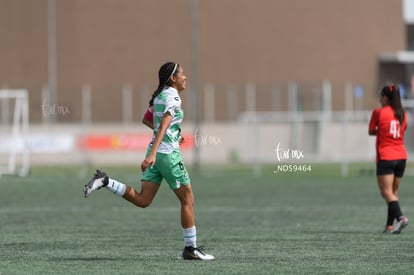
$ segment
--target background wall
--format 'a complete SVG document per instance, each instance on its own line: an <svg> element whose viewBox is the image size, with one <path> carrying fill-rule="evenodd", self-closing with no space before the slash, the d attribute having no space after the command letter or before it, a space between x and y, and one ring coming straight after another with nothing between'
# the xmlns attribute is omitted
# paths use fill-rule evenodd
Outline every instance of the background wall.
<svg viewBox="0 0 414 275"><path fill-rule="evenodd" d="M331 81L334 90L333 109L343 109L343 84L348 81L362 85L366 91L362 100L362 109L372 108L376 103L376 93L378 85L378 68L377 57L380 52L404 50L406 43L401 1L389 0L340 1L322 0L305 1L295 0L199 0L199 41L200 87L212 82L218 94L214 101L218 119L226 119L226 100L218 96L232 86L237 94L243 93L245 84L251 82L256 84L256 109L261 112L275 109L269 103L271 89L277 85L283 95L288 93L287 86L290 81L297 81L307 91L309 87L326 80ZM57 79L57 103L48 103L67 107L71 114L54 117L59 122L77 122L81 120L82 85L90 85L92 92L92 122L114 122L122 120L122 106L121 89L127 84L133 88L134 120L139 121L151 92L157 86L157 72L160 65L169 60L179 62L184 68L189 78L188 94L184 99L187 119L191 119L196 110L204 120L203 109L191 110L191 99L193 72L191 60L191 0L164 1L160 0L87 0L58 0L56 4ZM32 122L42 122L42 89L48 82L48 1L0 0L0 61L0 85L4 87L30 89L30 118ZM282 95L280 109L286 109L287 101ZM241 112L245 103L240 99L236 112ZM203 100L205 92L202 88L200 100Z"/></svg>

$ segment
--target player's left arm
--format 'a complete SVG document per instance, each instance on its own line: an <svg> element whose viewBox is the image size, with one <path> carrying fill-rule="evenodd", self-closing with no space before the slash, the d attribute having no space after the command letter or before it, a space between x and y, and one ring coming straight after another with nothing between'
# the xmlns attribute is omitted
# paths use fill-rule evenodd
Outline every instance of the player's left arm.
<svg viewBox="0 0 414 275"><path fill-rule="evenodd" d="M403 128L404 132L406 131L408 124L408 117L407 113L404 113L404 121L403 126L404 124Z"/></svg>
<svg viewBox="0 0 414 275"><path fill-rule="evenodd" d="M145 113L142 120L142 123L148 127L153 130L154 129L153 118L153 114L152 107L149 107Z"/></svg>
<svg viewBox="0 0 414 275"><path fill-rule="evenodd" d="M368 134L374 136L377 134L378 130L377 129L371 130L373 129L369 129Z"/></svg>
<svg viewBox="0 0 414 275"><path fill-rule="evenodd" d="M368 134L371 135L376 135L378 131L378 123L379 113L379 109L374 109L371 115L371 116L368 129Z"/></svg>
<svg viewBox="0 0 414 275"><path fill-rule="evenodd" d="M142 121L142 123L148 127L153 130L154 129L154 125L153 125L152 121L146 120L145 117Z"/></svg>

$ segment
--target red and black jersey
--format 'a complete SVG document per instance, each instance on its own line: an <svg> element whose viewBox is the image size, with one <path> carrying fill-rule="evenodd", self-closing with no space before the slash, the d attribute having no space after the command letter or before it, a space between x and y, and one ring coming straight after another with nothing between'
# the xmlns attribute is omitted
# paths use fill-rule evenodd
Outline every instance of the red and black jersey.
<svg viewBox="0 0 414 275"><path fill-rule="evenodd" d="M399 120L395 118L394 111L391 106L387 106L373 110L369 124L369 130L376 131L376 146L377 160L392 160L407 159L407 154L406 149L404 143L404 134L407 127L407 114L404 115L404 121L401 126Z"/></svg>

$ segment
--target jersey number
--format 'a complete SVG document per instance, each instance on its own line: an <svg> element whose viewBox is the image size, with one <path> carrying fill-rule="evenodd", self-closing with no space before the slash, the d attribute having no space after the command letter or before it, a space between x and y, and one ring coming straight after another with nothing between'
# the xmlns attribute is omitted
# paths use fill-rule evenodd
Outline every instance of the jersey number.
<svg viewBox="0 0 414 275"><path fill-rule="evenodd" d="M400 125L398 120L391 120L390 123L390 133L393 137L395 139L400 138Z"/></svg>

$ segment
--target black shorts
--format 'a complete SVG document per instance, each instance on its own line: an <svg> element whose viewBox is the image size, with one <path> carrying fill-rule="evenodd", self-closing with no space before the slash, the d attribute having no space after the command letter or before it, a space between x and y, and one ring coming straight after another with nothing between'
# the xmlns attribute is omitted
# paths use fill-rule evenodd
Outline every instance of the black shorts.
<svg viewBox="0 0 414 275"><path fill-rule="evenodd" d="M406 160L404 159L402 160L379 160L376 166L376 174L377 176L393 174L397 177L402 177L404 174L405 169L406 165Z"/></svg>

